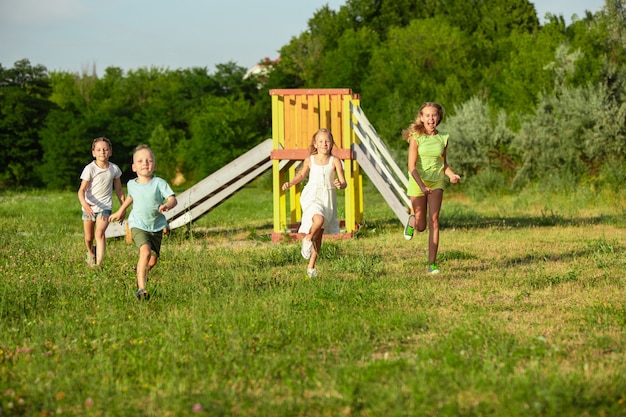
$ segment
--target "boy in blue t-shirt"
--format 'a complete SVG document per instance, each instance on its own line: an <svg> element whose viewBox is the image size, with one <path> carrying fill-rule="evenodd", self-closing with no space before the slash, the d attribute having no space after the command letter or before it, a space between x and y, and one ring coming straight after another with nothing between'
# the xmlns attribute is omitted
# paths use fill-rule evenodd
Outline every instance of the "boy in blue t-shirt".
<svg viewBox="0 0 626 417"><path fill-rule="evenodd" d="M147 145L140 145L134 150L132 169L138 177L129 181L127 185L127 196L121 207L109 217L111 221L124 219L126 210L132 203L134 206L128 220L133 240L140 251L136 271L138 288L136 295L138 299L149 299L149 295L145 288L148 272L156 265L160 252L163 230L167 225L167 221L163 213L174 208L177 204L177 200L173 191L166 181L153 175L156 166L153 152Z"/></svg>

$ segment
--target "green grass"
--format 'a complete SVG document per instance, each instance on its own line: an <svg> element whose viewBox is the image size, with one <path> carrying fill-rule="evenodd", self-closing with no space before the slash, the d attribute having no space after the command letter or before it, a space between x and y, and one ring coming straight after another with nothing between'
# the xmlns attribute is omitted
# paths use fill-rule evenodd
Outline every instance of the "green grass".
<svg viewBox="0 0 626 417"><path fill-rule="evenodd" d="M402 227L376 192L366 187L364 225L352 241L325 241L318 265L320 278L308 279L298 243L271 244L271 192L258 184L246 188L190 227L178 229L164 239L161 260L149 277L150 302L139 302L134 298L136 249L121 239L109 239L104 267L96 271L86 266L79 206L74 193L1 191L0 201L0 415L173 416L196 415L227 416L611 416L626 415L626 225L624 197L593 198L526 194L472 203L460 194L448 193L444 199L439 263L443 273L436 277L426 274L426 234L418 234L410 243L402 240Z"/></svg>

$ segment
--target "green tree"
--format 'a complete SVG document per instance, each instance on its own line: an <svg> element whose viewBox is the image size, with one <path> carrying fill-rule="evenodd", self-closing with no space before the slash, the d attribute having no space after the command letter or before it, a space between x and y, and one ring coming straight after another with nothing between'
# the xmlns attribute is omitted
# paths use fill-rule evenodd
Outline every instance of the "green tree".
<svg viewBox="0 0 626 417"><path fill-rule="evenodd" d="M510 147L515 135L507 126L506 113L502 110L494 112L487 102L474 97L456 108L454 115L444 120L441 129L450 135L453 145L453 151L448 156L449 163L464 177L470 177L486 170L490 170L507 174L509 178L514 174L516 166Z"/></svg>
<svg viewBox="0 0 626 417"><path fill-rule="evenodd" d="M514 32L509 36L500 40L498 48L502 51L500 59L492 62L481 70L483 90L477 93L482 97L489 100L492 105L513 114L523 114L527 113L536 106L539 92L548 92L552 90L554 73L548 66L555 58L555 52L557 47L567 40L561 28L555 25L551 25L536 33L524 33Z"/></svg>
<svg viewBox="0 0 626 417"><path fill-rule="evenodd" d="M171 182L176 177L177 171L181 163L178 157L179 149L184 148L187 140L177 137L177 133L182 133L179 131L169 132L161 125L157 125L153 130L149 139L148 143L157 158L157 172L159 176Z"/></svg>
<svg viewBox="0 0 626 417"><path fill-rule="evenodd" d="M368 75L362 86L363 106L382 137L397 137L400 131L414 118L416 110L423 101L438 101L449 106L462 102L470 98L475 89L471 76L471 60L468 54L470 47L464 34L441 19L414 20L408 27L391 29L386 42L381 43L374 51ZM390 113L390 109L399 107L397 101L401 99L402 119L408 121L402 126L390 126L384 121Z"/></svg>
<svg viewBox="0 0 626 417"><path fill-rule="evenodd" d="M356 92L360 92L362 88L361 84L369 72L369 65L372 54L378 43L377 34L366 28L356 31L351 29L344 32L338 42L337 48L330 51L324 57L318 82L319 86L331 88L350 88Z"/></svg>
<svg viewBox="0 0 626 417"><path fill-rule="evenodd" d="M15 63L13 68L7 69L0 67L0 185L37 185L41 184L36 168L39 164L43 153L40 144L39 134L49 112L53 107L49 99L51 93L50 80L46 68L41 65L31 65L29 60L25 59Z"/></svg>
<svg viewBox="0 0 626 417"><path fill-rule="evenodd" d="M197 181L216 171L260 142L259 133L248 120L251 105L248 101L232 97L223 97L207 96L203 102L203 106L195 110L190 122L191 137L184 153L184 163L183 170L187 173L186 177L193 181Z"/></svg>

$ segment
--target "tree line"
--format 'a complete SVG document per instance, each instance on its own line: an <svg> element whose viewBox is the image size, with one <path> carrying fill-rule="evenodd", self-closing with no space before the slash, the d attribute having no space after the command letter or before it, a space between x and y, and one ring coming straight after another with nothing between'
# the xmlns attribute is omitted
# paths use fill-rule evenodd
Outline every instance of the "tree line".
<svg viewBox="0 0 626 417"><path fill-rule="evenodd" d="M31 64L27 57L7 68L0 63L0 184L5 187L27 186L65 189L77 187L80 170L90 159L91 139L104 135L113 141L113 160L130 176L130 154L135 146L145 142L156 150L159 174L168 180L184 178L183 188L196 182L272 135L270 88L350 88L361 96L361 105L382 138L398 156L398 164L405 165L406 144L401 140L401 132L413 119L422 101L439 101L447 110L441 129L451 134L450 163L476 188L495 191L513 190L539 183L554 190L588 184L613 186L626 179L626 108L623 103L626 90L626 0L607 0L601 11L577 17L568 25L562 16L548 15L542 25L532 3L527 0L349 0L336 11L324 5L311 16L306 29L281 48L279 61L262 61L268 72L245 77L247 69L232 62L217 65L214 71L199 67L186 69L140 68L126 72L111 66L99 77L94 69L80 74L60 71L49 72L43 64Z"/></svg>

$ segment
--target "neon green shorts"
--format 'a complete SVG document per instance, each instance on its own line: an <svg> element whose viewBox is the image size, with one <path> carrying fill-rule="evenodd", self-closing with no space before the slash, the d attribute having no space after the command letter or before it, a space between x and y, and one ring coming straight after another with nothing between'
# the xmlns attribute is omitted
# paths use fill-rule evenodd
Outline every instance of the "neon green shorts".
<svg viewBox="0 0 626 417"><path fill-rule="evenodd" d="M417 197L424 196L424 194L414 179L410 174L408 180L408 184L407 195L410 197ZM443 179L438 181L423 181L426 186L432 190L439 189L444 189L444 183Z"/></svg>

